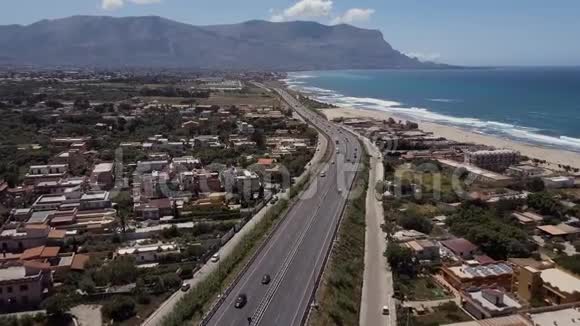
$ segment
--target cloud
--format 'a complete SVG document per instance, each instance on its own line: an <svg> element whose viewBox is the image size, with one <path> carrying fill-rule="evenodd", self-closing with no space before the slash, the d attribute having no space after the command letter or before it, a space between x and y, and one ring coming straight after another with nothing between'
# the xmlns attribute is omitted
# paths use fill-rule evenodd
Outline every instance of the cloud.
<svg viewBox="0 0 580 326"><path fill-rule="evenodd" d="M334 18L331 22L331 24L340 24L344 23L349 24L360 22L368 21L373 14L376 13L374 9L353 8L348 10L341 16Z"/></svg>
<svg viewBox="0 0 580 326"><path fill-rule="evenodd" d="M281 13L273 14L270 20L277 22L306 18L310 19L314 18L325 17L329 16L331 11L333 7L333 1L329 0L301 0L292 6L286 9Z"/></svg>
<svg viewBox="0 0 580 326"><path fill-rule="evenodd" d="M102 9L107 10L115 10L120 8L124 5L123 0L102 0L102 4L101 5Z"/></svg>
<svg viewBox="0 0 580 326"><path fill-rule="evenodd" d="M102 9L112 11L110 10L115 10L119 9L124 6L125 2L125 1L133 3L139 5L151 4L158 3L159 3L163 0L102 0L101 5Z"/></svg>
<svg viewBox="0 0 580 326"><path fill-rule="evenodd" d="M439 53L433 53L413 52L409 52L404 54L408 56L415 58L421 61L436 61L442 57Z"/></svg>

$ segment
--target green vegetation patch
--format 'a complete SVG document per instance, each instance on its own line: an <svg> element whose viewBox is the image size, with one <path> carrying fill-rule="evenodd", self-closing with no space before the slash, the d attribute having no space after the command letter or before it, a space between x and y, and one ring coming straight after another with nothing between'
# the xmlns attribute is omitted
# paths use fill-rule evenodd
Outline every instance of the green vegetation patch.
<svg viewBox="0 0 580 326"><path fill-rule="evenodd" d="M468 321L473 320L453 302L448 302L433 309L433 312L423 315L417 316L413 316L406 312L402 314L399 314L398 324L401 325L428 326L435 326Z"/></svg>
<svg viewBox="0 0 580 326"><path fill-rule="evenodd" d="M440 286L429 276L410 279L408 278L404 279L404 278L399 279L399 287L401 294L405 296L407 300L414 301L418 301L439 300L444 299L449 297L449 294Z"/></svg>

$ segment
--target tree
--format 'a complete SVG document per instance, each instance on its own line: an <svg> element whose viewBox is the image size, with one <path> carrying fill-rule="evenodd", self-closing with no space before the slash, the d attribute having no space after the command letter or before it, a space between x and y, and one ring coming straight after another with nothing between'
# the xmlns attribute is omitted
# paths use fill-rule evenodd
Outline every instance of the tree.
<svg viewBox="0 0 580 326"><path fill-rule="evenodd" d="M257 147L261 149L265 148L266 142L264 131L261 129L256 129L252 135L252 141L254 141L255 142Z"/></svg>
<svg viewBox="0 0 580 326"><path fill-rule="evenodd" d="M539 192L530 194L527 199L528 206L537 210L542 214L547 215L551 215L558 218L562 217L562 206L550 193L546 192Z"/></svg>
<svg viewBox="0 0 580 326"><path fill-rule="evenodd" d="M135 303L133 299L128 297L121 296L117 296L107 302L103 305L101 309L103 315L115 321L120 322L126 320L130 318L136 314L135 307Z"/></svg>
<svg viewBox="0 0 580 326"><path fill-rule="evenodd" d="M388 246L385 254L390 265L393 271L398 274L403 274L411 276L415 276L415 265L413 261L413 256L411 250L396 243L390 242Z"/></svg>
<svg viewBox="0 0 580 326"><path fill-rule="evenodd" d="M532 192L540 192L545 190L545 185L542 179L540 178L533 178L529 180L528 181L526 185L527 190L531 191Z"/></svg>
<svg viewBox="0 0 580 326"><path fill-rule="evenodd" d="M44 300L41 306L45 309L48 315L57 316L57 317L64 316L69 310L73 304L73 300L69 296L62 294L56 294Z"/></svg>
<svg viewBox="0 0 580 326"><path fill-rule="evenodd" d="M109 282L115 285L121 285L128 284L133 282L137 279L138 273L134 258L130 257L119 257L109 263L104 269L104 273L107 277Z"/></svg>
<svg viewBox="0 0 580 326"><path fill-rule="evenodd" d="M398 224L404 227L402 228L415 230L426 234L430 233L433 227L432 222L426 218L412 213L410 214L405 214L398 219Z"/></svg>

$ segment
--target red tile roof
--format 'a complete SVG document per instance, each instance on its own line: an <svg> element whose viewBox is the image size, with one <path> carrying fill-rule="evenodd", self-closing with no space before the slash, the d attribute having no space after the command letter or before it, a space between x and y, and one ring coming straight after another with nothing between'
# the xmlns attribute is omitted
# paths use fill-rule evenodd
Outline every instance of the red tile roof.
<svg viewBox="0 0 580 326"><path fill-rule="evenodd" d="M84 269L90 258L90 256L81 254L76 254L73 258L71 266L72 271L73 270L84 270Z"/></svg>
<svg viewBox="0 0 580 326"><path fill-rule="evenodd" d="M21 255L20 259L23 260L28 260L42 258L49 258L58 256L59 250L60 252L60 247L51 247L41 246L39 247L31 248L24 251Z"/></svg>
<svg viewBox="0 0 580 326"><path fill-rule="evenodd" d="M258 158L257 164L262 165L272 165L274 163L274 159L268 158L260 158L259 160Z"/></svg>
<svg viewBox="0 0 580 326"><path fill-rule="evenodd" d="M64 230L56 230L54 229L49 232L48 237L50 239L64 239L65 235L66 235L66 231Z"/></svg>
<svg viewBox="0 0 580 326"><path fill-rule="evenodd" d="M475 251L479 248L478 247L469 241L463 238L456 238L458 239L454 239L443 241L440 243L449 249L456 254L472 252L470 251Z"/></svg>

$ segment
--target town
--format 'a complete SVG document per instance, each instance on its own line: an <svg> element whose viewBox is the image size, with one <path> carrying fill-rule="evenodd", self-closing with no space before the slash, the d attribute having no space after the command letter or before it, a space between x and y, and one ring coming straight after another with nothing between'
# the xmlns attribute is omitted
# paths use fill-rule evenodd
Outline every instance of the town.
<svg viewBox="0 0 580 326"><path fill-rule="evenodd" d="M314 286L308 325L327 325L335 314L348 324L450 325L563 325L580 321L580 210L579 169L522 154L517 151L452 140L421 130L418 123L401 120L326 116L335 106L291 90L280 90L283 73L150 73L74 70L3 72L0 76L0 156L0 311L0 323L19 325L69 324L178 325L190 320L211 324L216 311L230 309L224 302L279 227L301 197L318 180L341 181L325 177L331 166L340 170L361 159L363 164L353 182L366 190L345 202L345 217L336 228L327 259L317 259L324 271L319 288ZM337 308L346 296L354 311ZM243 309L247 294L232 293ZM261 282L266 285L278 276L265 274ZM337 194L346 193L338 184ZM378 247L369 245L373 236ZM333 222L324 227L332 232Z"/></svg>
<svg viewBox="0 0 580 326"><path fill-rule="evenodd" d="M40 321L44 312L63 317L71 309L87 309L101 320L101 310L91 311L91 307L102 307L103 319L138 324L175 291L186 292L190 288L187 282L206 262L218 263L220 248L263 208L280 206L317 150L318 133L275 96L239 75L231 80L224 76L194 77L72 72L6 73L0 79L2 121L0 175L1 226L0 231L0 308L2 312L39 311Z"/></svg>
<svg viewBox="0 0 580 326"><path fill-rule="evenodd" d="M580 320L578 305L580 298L580 219L579 169L568 166L551 164L540 158L526 157L515 151L449 140L421 130L419 125L407 121L335 117L335 121L369 139L381 159L384 176L370 182L376 189L376 199L381 202L384 218L381 224L387 244L384 254L392 272L393 283L392 308L396 309L397 324L404 325L571 325ZM393 314L386 305L383 312Z"/></svg>

